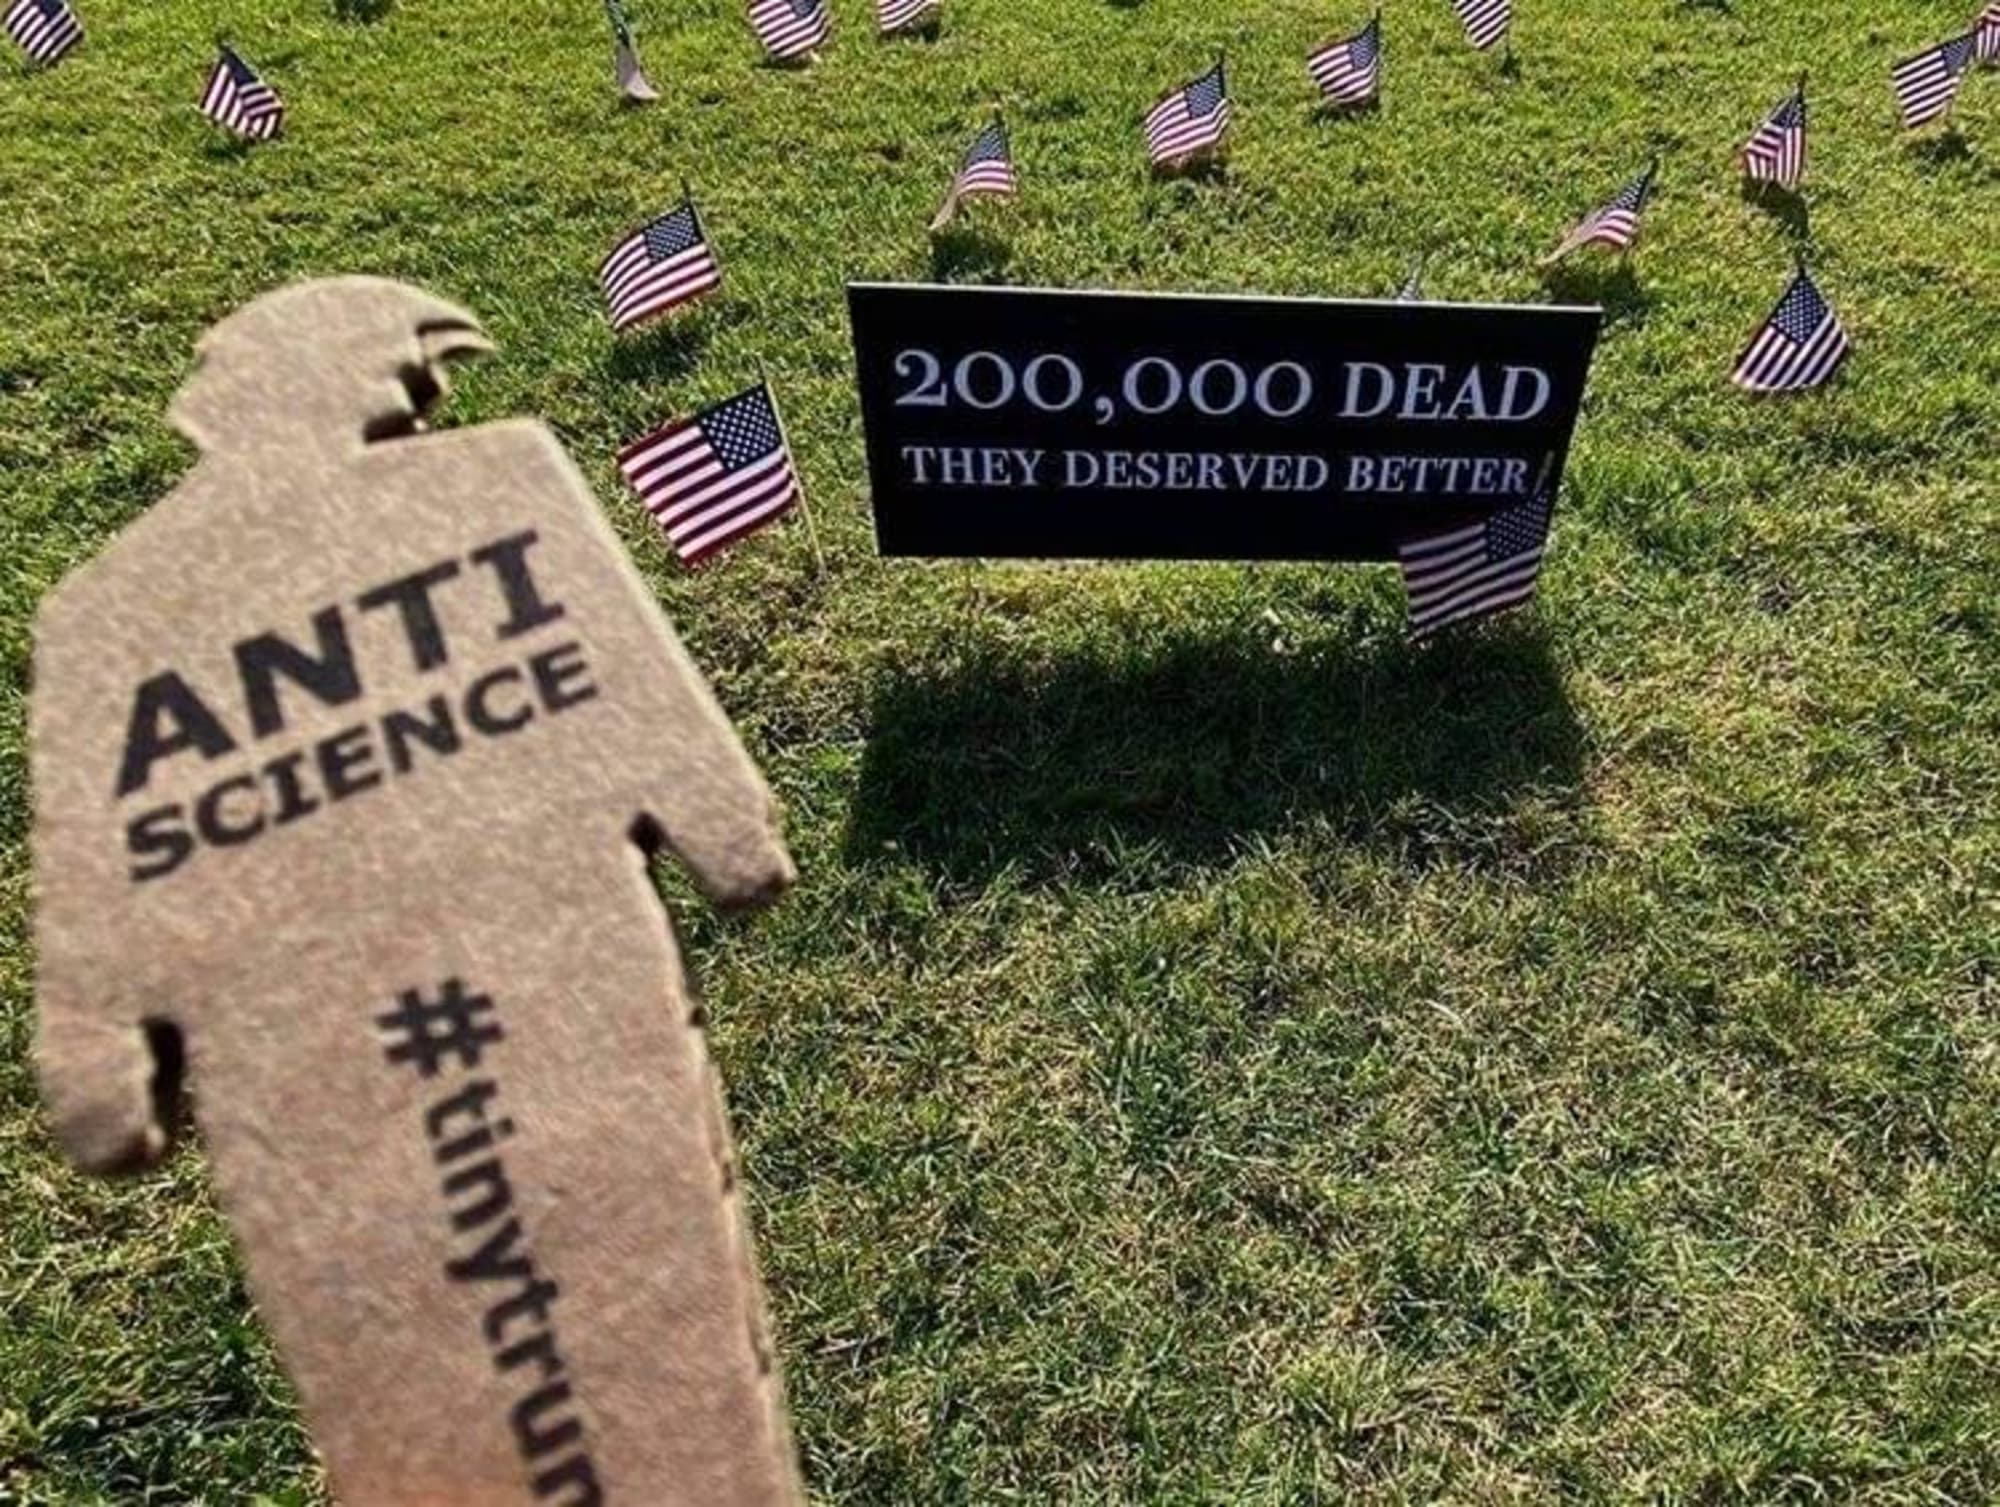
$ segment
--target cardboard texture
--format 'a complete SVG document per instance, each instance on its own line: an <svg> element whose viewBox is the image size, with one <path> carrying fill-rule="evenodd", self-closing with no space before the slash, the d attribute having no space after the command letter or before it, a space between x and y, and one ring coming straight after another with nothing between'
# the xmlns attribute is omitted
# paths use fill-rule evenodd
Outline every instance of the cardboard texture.
<svg viewBox="0 0 2000 1507"><path fill-rule="evenodd" d="M172 416L203 452L188 479L50 597L38 616L32 725L40 1073L56 1133L75 1162L103 1172L146 1165L164 1149L161 1098L183 1052L217 1186L340 1501L350 1507L552 1503L767 1507L801 1500L718 1091L642 845L663 844L722 906L766 901L793 877L766 787L552 434L528 421L427 435L418 423L448 356L486 348L470 315L397 283L347 277L260 298L210 331Z"/></svg>

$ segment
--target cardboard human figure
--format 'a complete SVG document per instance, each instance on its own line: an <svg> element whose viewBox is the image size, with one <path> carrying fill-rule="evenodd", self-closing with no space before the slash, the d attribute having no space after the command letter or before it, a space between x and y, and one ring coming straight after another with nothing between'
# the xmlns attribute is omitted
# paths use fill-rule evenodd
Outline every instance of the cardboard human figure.
<svg viewBox="0 0 2000 1507"><path fill-rule="evenodd" d="M470 315L404 286L348 277L260 298L212 329L171 416L202 452L189 477L46 600L38 616L32 725L40 1073L55 1132L76 1163L103 1172L144 1166L164 1150L163 1100L183 1059L221 1198L340 1502L350 1507L629 1503L767 1507L800 1497L716 1086L671 933L649 881L646 849L663 846L724 906L768 900L793 876L767 789L551 432L533 421L424 433L446 357L486 348Z"/></svg>

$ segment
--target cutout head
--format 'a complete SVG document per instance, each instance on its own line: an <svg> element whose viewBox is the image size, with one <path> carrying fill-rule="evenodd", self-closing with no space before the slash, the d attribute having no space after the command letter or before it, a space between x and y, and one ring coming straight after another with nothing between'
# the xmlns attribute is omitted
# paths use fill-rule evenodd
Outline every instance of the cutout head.
<svg viewBox="0 0 2000 1507"><path fill-rule="evenodd" d="M214 326L197 345L197 366L170 406L169 419L208 455L253 455L281 448L350 448L419 431L426 410L447 391L446 361L492 350L473 316L456 306L391 279L350 276L305 282L262 296Z"/></svg>

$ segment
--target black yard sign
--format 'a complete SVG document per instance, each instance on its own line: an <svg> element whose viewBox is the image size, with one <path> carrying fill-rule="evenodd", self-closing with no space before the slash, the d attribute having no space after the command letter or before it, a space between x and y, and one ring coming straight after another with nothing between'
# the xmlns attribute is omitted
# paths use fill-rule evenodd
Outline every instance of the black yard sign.
<svg viewBox="0 0 2000 1507"><path fill-rule="evenodd" d="M1579 408L1601 315L1593 308L1483 306L859 284L849 290L879 549L891 556L1365 560L1394 559L1398 543L1481 518L1523 498L1544 472L1557 481Z"/></svg>

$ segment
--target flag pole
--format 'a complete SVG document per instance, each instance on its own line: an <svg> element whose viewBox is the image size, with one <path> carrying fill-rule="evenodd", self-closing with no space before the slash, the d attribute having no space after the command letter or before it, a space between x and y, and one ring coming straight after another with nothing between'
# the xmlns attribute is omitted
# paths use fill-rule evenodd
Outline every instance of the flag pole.
<svg viewBox="0 0 2000 1507"><path fill-rule="evenodd" d="M759 370L760 380L778 427L780 442L784 449L793 477L802 517L806 524L809 541L820 577L824 578L827 573L826 559L817 532L802 473L790 443L781 408L775 393L770 385L767 373L760 363Z"/></svg>

